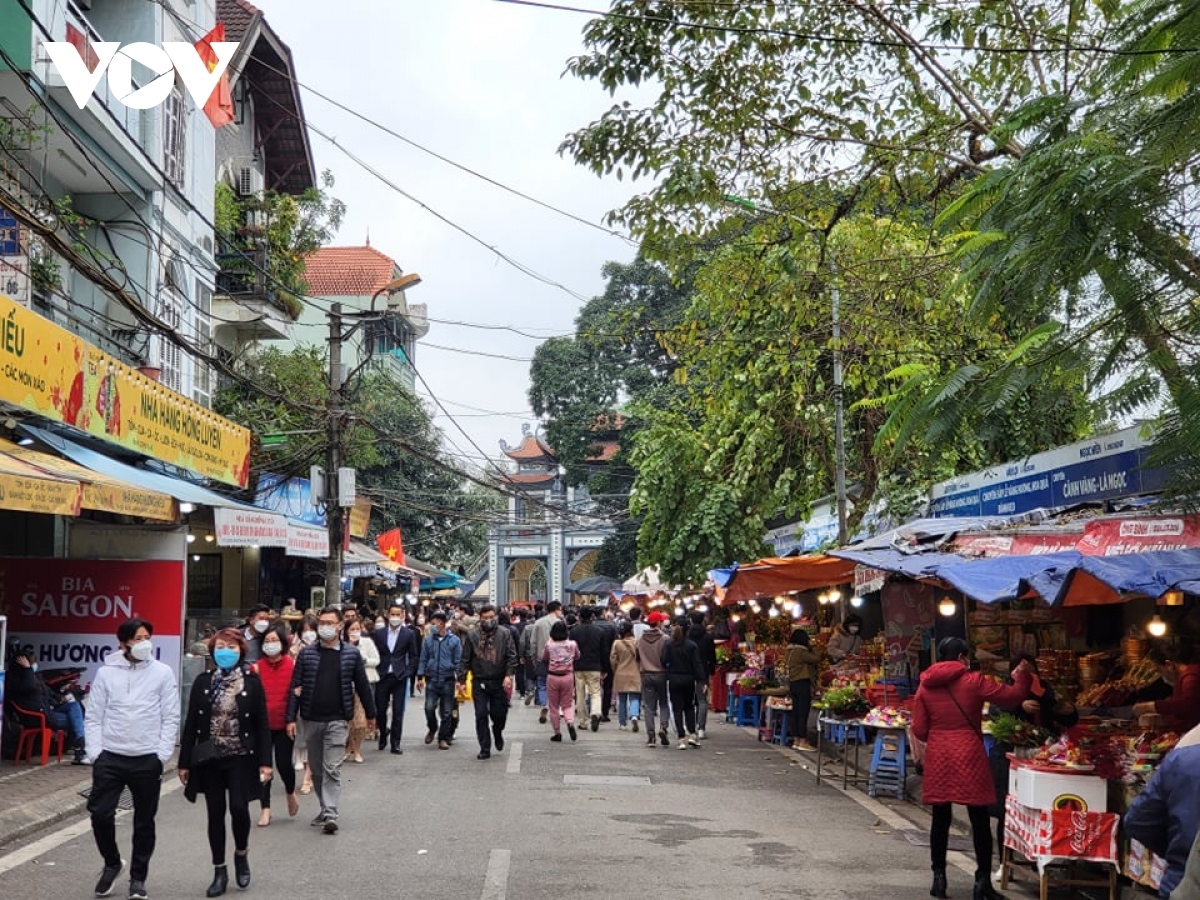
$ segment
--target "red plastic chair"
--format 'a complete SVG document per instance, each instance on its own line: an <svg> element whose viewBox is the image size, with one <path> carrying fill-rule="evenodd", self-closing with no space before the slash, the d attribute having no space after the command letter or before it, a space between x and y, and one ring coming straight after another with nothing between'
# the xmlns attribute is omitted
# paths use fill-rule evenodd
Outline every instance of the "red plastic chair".
<svg viewBox="0 0 1200 900"><path fill-rule="evenodd" d="M40 736L41 742L42 757L41 766L47 766L49 762L51 740L56 738L57 761L61 764L66 734L65 730L50 728L43 713L26 710L12 703L13 708L21 722L21 730L19 734L16 752L13 765L18 765L23 757L32 762L35 744ZM31 722L38 723L33 725L27 724Z"/></svg>

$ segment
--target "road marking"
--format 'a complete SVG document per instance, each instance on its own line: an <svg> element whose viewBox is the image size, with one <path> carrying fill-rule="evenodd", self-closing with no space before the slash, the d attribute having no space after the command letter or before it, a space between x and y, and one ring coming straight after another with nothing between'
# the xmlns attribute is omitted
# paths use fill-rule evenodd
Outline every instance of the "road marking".
<svg viewBox="0 0 1200 900"><path fill-rule="evenodd" d="M492 849L490 855L484 884L480 900L505 900L507 893L507 886L511 857L511 851L506 849Z"/></svg>
<svg viewBox="0 0 1200 900"><path fill-rule="evenodd" d="M85 817L80 821L67 825L28 845L15 850L0 858L0 875L36 859L64 844L91 832L90 818ZM170 783L165 784L160 795L164 796L182 788L177 778L172 778ZM128 815L129 811L121 810L116 813L118 818Z"/></svg>
<svg viewBox="0 0 1200 900"><path fill-rule="evenodd" d="M643 776L568 774L563 776L563 784L582 786L630 786L639 787L652 785L650 778Z"/></svg>
<svg viewBox="0 0 1200 900"><path fill-rule="evenodd" d="M512 743L506 767L506 773L511 775L520 774L520 770L523 750L523 742Z"/></svg>

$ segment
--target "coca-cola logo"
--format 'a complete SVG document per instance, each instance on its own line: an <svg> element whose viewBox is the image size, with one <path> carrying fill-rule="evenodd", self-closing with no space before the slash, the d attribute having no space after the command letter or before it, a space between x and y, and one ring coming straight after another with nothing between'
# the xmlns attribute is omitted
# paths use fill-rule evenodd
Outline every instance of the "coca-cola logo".
<svg viewBox="0 0 1200 900"><path fill-rule="evenodd" d="M1072 852L1080 856L1084 855L1086 850L1090 843L1090 830L1087 813L1074 810L1071 814L1071 836L1070 840Z"/></svg>

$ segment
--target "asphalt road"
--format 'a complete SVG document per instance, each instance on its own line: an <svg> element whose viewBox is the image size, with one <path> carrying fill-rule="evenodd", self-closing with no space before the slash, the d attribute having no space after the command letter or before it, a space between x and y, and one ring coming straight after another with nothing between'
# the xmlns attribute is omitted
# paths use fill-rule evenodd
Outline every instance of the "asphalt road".
<svg viewBox="0 0 1200 900"><path fill-rule="evenodd" d="M403 757L367 749L365 765L345 765L341 831L326 837L307 824L317 810L314 796L303 797L300 815L290 820L277 788L275 821L268 829L252 828L250 851L253 875L249 895L325 900L387 898L434 900L553 900L594 897L610 900L735 900L927 898L928 852L901 839L871 811L815 779L788 755L715 718L700 750L646 749L645 735L619 731L615 720L595 733L581 731L578 743L550 743L550 728L538 724L536 706L512 709L505 751L479 762L469 703L457 742L446 752L421 744L424 727L419 708L409 705ZM77 820L11 848L0 859L0 898L89 898L101 864L85 820ZM159 809L157 846L148 881L150 898L202 897L211 877L202 804L190 805L172 781ZM951 870L951 896L969 897L969 875ZM118 818L118 839L128 857L130 816ZM124 873L114 896L125 897Z"/></svg>

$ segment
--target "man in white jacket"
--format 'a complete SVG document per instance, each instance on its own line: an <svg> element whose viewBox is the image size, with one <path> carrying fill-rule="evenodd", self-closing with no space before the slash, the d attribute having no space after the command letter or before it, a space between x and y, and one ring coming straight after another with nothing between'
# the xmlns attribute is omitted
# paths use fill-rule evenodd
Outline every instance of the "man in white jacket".
<svg viewBox="0 0 1200 900"><path fill-rule="evenodd" d="M115 633L121 648L108 655L91 686L85 723L86 757L93 765L93 780L88 805L94 837L105 864L94 891L97 897L111 896L114 884L124 865L116 842L115 813L122 790L130 789L134 809L129 900L148 898L145 883L156 840L155 823L164 765L174 751L180 716L180 699L174 673L170 667L154 658L151 623L138 618L123 622Z"/></svg>

